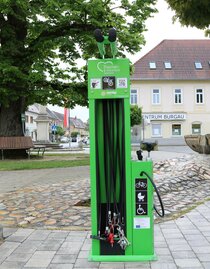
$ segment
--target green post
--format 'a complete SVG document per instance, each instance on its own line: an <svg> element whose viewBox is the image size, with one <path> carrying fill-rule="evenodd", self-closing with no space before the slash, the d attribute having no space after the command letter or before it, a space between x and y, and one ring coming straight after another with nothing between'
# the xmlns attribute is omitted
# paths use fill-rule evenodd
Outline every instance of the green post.
<svg viewBox="0 0 210 269"><path fill-rule="evenodd" d="M90 120L90 159L91 167L90 171L91 185L92 249L88 260L97 261L139 261L154 260L156 257L154 251L154 234L153 211L153 186L148 178L139 174L144 171L152 178L152 162L140 161L131 161L130 124L130 67L128 59L122 59L100 59L88 61L88 89ZM100 41L101 53L104 51L103 40L107 42L107 38L103 39L99 30L96 35ZM115 57L116 51L113 45L112 50Z"/></svg>

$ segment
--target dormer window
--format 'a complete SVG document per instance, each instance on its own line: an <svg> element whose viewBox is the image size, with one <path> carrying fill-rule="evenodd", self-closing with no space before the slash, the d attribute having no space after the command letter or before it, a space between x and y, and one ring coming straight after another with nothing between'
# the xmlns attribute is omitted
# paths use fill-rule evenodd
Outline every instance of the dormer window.
<svg viewBox="0 0 210 269"><path fill-rule="evenodd" d="M172 68L171 63L172 62L164 62L165 69L171 69Z"/></svg>
<svg viewBox="0 0 210 269"><path fill-rule="evenodd" d="M149 65L150 69L156 69L156 62L150 62Z"/></svg>
<svg viewBox="0 0 210 269"><path fill-rule="evenodd" d="M202 69L202 65L201 62L195 62L195 68L198 69Z"/></svg>

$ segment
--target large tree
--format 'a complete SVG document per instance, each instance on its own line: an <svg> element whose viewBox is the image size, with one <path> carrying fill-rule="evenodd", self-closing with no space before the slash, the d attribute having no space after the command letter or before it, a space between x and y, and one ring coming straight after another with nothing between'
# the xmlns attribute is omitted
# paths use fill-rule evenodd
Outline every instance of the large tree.
<svg viewBox="0 0 210 269"><path fill-rule="evenodd" d="M21 122L21 113L25 112L27 106L36 102L42 104L56 104L61 106L72 107L76 104L83 105L87 105L87 101L86 68L81 66L80 60L83 59L84 66L87 59L97 54L97 48L96 43L93 37L93 31L98 28L105 32L111 27L115 27L118 33L119 51L121 55L126 52L133 53L139 51L144 43L145 20L155 11L154 5L157 0L138 0L134 1L124 0L120 1L102 0L0 0L0 136L22 136L23 132Z"/></svg>
<svg viewBox="0 0 210 269"><path fill-rule="evenodd" d="M210 23L210 1L208 0L166 0L166 2L170 5L171 9L175 11L176 15L175 13L174 19L178 19L182 25L190 26L194 26L200 29L204 29L209 27Z"/></svg>

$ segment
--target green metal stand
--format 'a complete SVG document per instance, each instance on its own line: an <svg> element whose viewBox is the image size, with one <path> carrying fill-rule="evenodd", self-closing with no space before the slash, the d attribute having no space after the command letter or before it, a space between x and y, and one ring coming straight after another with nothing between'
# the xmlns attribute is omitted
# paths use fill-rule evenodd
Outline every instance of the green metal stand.
<svg viewBox="0 0 210 269"><path fill-rule="evenodd" d="M152 178L152 162L135 161L131 161L130 134L130 71L128 59L101 59L99 60L89 60L88 65L88 86L90 121L90 158L91 168L90 172L91 182L91 206L92 228L92 247L89 260L96 261L142 261L155 260L156 256L154 252L154 234L153 211L153 187L148 178L144 176L140 176L140 172L144 171Z"/></svg>

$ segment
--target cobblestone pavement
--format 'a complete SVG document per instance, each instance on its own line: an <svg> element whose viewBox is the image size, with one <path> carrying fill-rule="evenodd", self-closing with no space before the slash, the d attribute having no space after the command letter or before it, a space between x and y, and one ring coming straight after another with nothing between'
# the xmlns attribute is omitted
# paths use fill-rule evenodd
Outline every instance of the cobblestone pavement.
<svg viewBox="0 0 210 269"><path fill-rule="evenodd" d="M29 229L4 228L5 241L0 247L0 269L73 269L87 269L91 268L96 269L102 269L106 268L113 269L132 269L136 268L143 269L172 269L185 268L210 269L210 201L208 201L198 207L180 218L163 223L155 224L155 250L158 258L157 261L145 262L89 262L88 257L91 246L91 241L89 231L72 231Z"/></svg>
<svg viewBox="0 0 210 269"><path fill-rule="evenodd" d="M90 190L89 179L80 179L78 180L64 181L60 183L55 183L34 185L4 194L0 194L0 223L5 227L47 228L58 228L75 230L80 229L86 230L90 229L90 208L82 205L84 203L77 204L81 201L89 200L90 196ZM156 183L159 188L165 207L166 212L166 216L165 220L181 214L193 206L201 202L210 197L210 156L184 155L183 157L179 157L164 161L157 162L154 166L154 178ZM161 221L161 219L156 219L156 221Z"/></svg>

